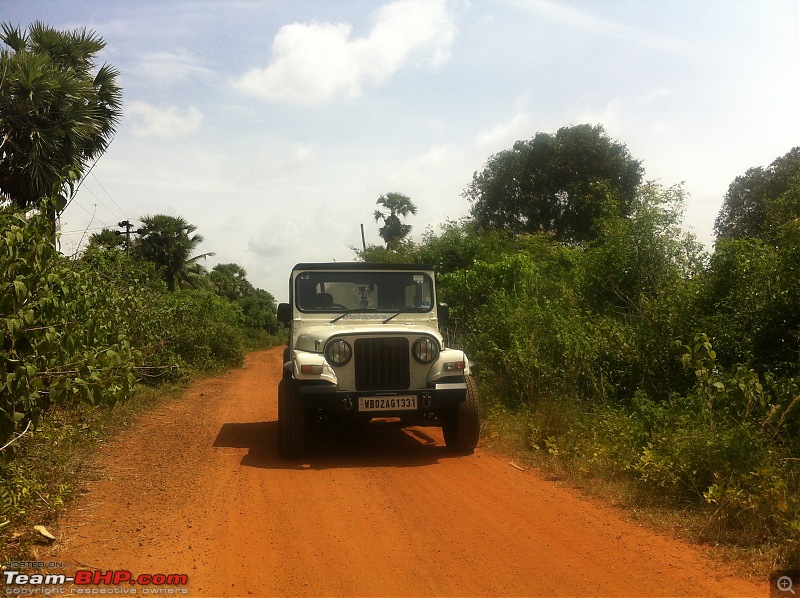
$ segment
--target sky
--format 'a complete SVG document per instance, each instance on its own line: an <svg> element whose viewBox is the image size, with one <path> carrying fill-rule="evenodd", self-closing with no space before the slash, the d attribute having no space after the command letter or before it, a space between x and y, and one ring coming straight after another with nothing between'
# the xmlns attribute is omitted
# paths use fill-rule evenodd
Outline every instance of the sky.
<svg viewBox="0 0 800 598"><path fill-rule="evenodd" d="M197 252L215 252L203 265L234 262L245 268L251 283L286 301L290 268L297 262L352 261L360 244L362 223L368 244L381 244L373 215L378 197L391 191L409 195L419 211L407 219L415 241L429 228L470 215L470 204L461 194L491 156L537 134L581 123L600 124L644 166L646 177L668 187L682 182L687 193L684 227L711 248L714 222L729 184L752 167L766 166L800 143L800 1L791 0L207 0L0 0L0 20L25 28L36 20L60 29L88 28L107 42L98 60L116 66L123 91L123 116L107 152L94 165L61 218L62 252L75 255L93 233L127 219L137 226L141 216L163 213L186 218L205 239Z"/></svg>

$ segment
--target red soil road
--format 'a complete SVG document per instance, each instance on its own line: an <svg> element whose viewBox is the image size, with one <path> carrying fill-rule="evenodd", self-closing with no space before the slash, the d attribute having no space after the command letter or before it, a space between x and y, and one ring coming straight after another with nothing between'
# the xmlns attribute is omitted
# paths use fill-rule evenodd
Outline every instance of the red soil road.
<svg viewBox="0 0 800 598"><path fill-rule="evenodd" d="M95 481L61 521L57 543L47 558L64 562L67 571L85 568L128 570L134 574L187 573L189 596L766 596L768 588L733 576L728 566L711 563L698 548L637 526L620 511L539 477L535 471L521 472L509 465L509 459L480 448L471 457L453 457L445 449L439 428L403 428L386 420L355 428L314 430L303 462L282 462L276 451L276 391L280 374L282 348L251 354L245 368L191 384L182 399L160 407L102 449L99 459L105 478Z"/></svg>

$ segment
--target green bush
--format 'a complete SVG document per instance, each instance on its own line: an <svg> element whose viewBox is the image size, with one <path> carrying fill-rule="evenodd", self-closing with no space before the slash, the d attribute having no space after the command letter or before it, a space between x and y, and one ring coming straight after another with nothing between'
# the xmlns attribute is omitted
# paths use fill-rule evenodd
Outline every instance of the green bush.
<svg viewBox="0 0 800 598"><path fill-rule="evenodd" d="M789 379L780 380L769 374L760 375L742 364L729 369L718 365L716 355L707 336L698 334L693 343L682 347L682 364L695 374L696 382L691 392L684 396L674 396L669 402L647 405L647 411L659 413L635 469L641 481L679 501L704 502L713 505L712 520L718 533L728 540L759 542L783 540L788 551L800 549L800 468L797 464L800 453L800 389L797 381Z"/></svg>
<svg viewBox="0 0 800 598"><path fill-rule="evenodd" d="M150 263L130 259L119 250L92 251L77 262L61 256L53 247L47 218L37 214L29 218L19 212L5 208L0 214L0 328L0 447L9 442L15 434L34 426L50 404L68 405L80 402L96 405L111 405L130 396L139 377L174 377L186 369L210 369L221 366L232 367L241 364L245 352L242 308L211 292L191 291L169 293ZM12 444L2 452L3 459L11 460L16 447Z"/></svg>
<svg viewBox="0 0 800 598"><path fill-rule="evenodd" d="M243 319L241 308L212 293L197 291L180 291L169 297L173 304L170 310L173 317L172 337L167 339L166 343L185 364L196 369L212 369L219 366L234 367L241 365L244 357L244 334L242 329Z"/></svg>
<svg viewBox="0 0 800 598"><path fill-rule="evenodd" d="M27 220L22 213L5 209L0 215L0 327L3 336L0 351L0 446L5 445L16 431L34 424L51 403L70 404L80 401L96 405L111 405L130 396L136 381L134 370L137 355L124 331L116 325L114 313L123 303L118 296L101 287L93 273L59 255L53 247L46 218L38 215ZM13 446L2 453L5 459L11 458Z"/></svg>
<svg viewBox="0 0 800 598"><path fill-rule="evenodd" d="M702 293L697 304L703 316L703 325L712 337L716 345L728 360L741 360L790 375L800 374L800 366L797 357L800 350L800 297L797 291L800 284L800 271L797 266L800 255L800 224L791 223L785 227L782 244L777 246L749 238L719 241L709 267L702 279Z"/></svg>
<svg viewBox="0 0 800 598"><path fill-rule="evenodd" d="M776 547L784 563L800 557L800 388L797 380L758 373L745 366L721 367L707 335L699 335L689 344L676 343L679 363L691 373L696 382L685 395L675 393L666 400L654 400L641 390L628 405L599 404L568 397L555 397L532 404L526 414L528 446L557 463L559 468L572 470L585 476L629 480L637 484L639 498L704 513L703 539L740 545L770 545Z"/></svg>
<svg viewBox="0 0 800 598"><path fill-rule="evenodd" d="M244 319L240 306L210 291L182 290L171 293L151 262L139 259L132 259L120 250L104 250L87 253L80 261L99 278L97 287L104 289L108 301L117 300L120 305L110 316L138 352L138 372L145 380L154 381L174 379L186 374L188 370L203 370L235 366L241 363L244 355Z"/></svg>
<svg viewBox="0 0 800 598"><path fill-rule="evenodd" d="M586 349L586 334L581 324L585 321L585 314L567 282L569 275L569 251L561 248L547 239L531 238L526 240L525 250L514 254L504 254L489 262L476 261L470 269L441 276L443 286L448 285L444 298L453 297L453 318L467 339L470 354L487 376L491 376L507 394L507 401L531 403L541 397L565 392L573 394L581 383L580 372Z"/></svg>

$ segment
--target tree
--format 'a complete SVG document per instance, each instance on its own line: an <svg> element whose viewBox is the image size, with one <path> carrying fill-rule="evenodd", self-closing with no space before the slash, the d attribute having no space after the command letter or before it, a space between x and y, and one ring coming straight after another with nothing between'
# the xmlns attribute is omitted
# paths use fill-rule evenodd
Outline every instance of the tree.
<svg viewBox="0 0 800 598"><path fill-rule="evenodd" d="M631 212L643 175L642 163L633 159L624 145L609 138L601 125L583 124L559 129L555 135L540 132L530 141L517 141L512 148L491 156L482 172L474 174L472 181L462 195L472 203L472 215L479 227L517 233L552 232L558 240L565 242L582 242L596 237L595 224L600 216L610 213L625 217Z"/></svg>
<svg viewBox="0 0 800 598"><path fill-rule="evenodd" d="M250 282L246 278L247 273L240 265L233 263L219 264L215 265L209 275L216 288L217 293L231 301L236 301L253 292L254 288Z"/></svg>
<svg viewBox="0 0 800 598"><path fill-rule="evenodd" d="M93 249L125 249L125 240L120 232L107 228L103 228L100 232L94 233L90 236L87 251Z"/></svg>
<svg viewBox="0 0 800 598"><path fill-rule="evenodd" d="M23 209L42 208L44 198L55 198L45 209L55 231L55 218L67 203L66 193L83 174L87 166L104 152L113 137L121 112L121 89L117 84L118 70L105 64L94 73L96 54L105 47L105 42L93 32L85 30L59 31L36 21L26 33L4 22L0 39L7 47L0 56L0 194L7 200Z"/></svg>
<svg viewBox="0 0 800 598"><path fill-rule="evenodd" d="M799 369L797 356L800 351L800 272L796 265L800 262L800 147L795 147L766 168L758 167L749 169L731 183L715 224L717 236L714 253L703 279L703 291L700 306L707 322L704 329L713 333L721 354L740 361L751 360L774 371L796 374Z"/></svg>
<svg viewBox="0 0 800 598"><path fill-rule="evenodd" d="M280 329L277 319L276 311L277 307L275 299L271 293L259 288L253 288L253 291L238 299L236 303L241 307L244 318L244 326L248 328L265 330L271 334L277 334Z"/></svg>
<svg viewBox="0 0 800 598"><path fill-rule="evenodd" d="M584 254L586 294L598 309L609 308L619 314L629 309L639 313L644 302L654 300L666 291L673 292L684 281L690 280L703 266L705 255L695 238L681 229L686 193L681 184L666 188L655 182L650 181L642 185L628 217L608 216L600 218L597 223L597 238L589 244Z"/></svg>
<svg viewBox="0 0 800 598"><path fill-rule="evenodd" d="M265 330L274 335L279 330L276 313L276 301L270 293L262 289L256 288L247 280L245 269L236 263L216 264L208 276L216 288L216 292L241 308L245 327L253 329Z"/></svg>
<svg viewBox="0 0 800 598"><path fill-rule="evenodd" d="M748 169L744 175L736 177L729 187L724 199L722 207L715 222L715 230L718 240L749 237L772 241L782 225L800 216L800 204L797 200L797 190L800 186L800 147L794 147L787 154L778 158L767 168L757 167Z"/></svg>
<svg viewBox="0 0 800 598"><path fill-rule="evenodd" d="M137 244L137 249L142 257L154 263L163 270L165 280L170 291L174 291L180 282L188 279L190 273L198 274L190 266L195 265L198 260L215 254L206 253L191 257L196 247L204 240L202 236L198 234L190 236L197 228L189 223L183 218L160 214L150 216L144 216L140 219L143 225L139 230L140 238Z"/></svg>
<svg viewBox="0 0 800 598"><path fill-rule="evenodd" d="M409 214L415 215L418 209L408 196L393 191L379 197L375 204L382 205L388 212L375 209L374 216L376 222L382 219L384 224L379 230L379 234L386 244L387 248L392 248L396 246L410 233L412 226L401 222L400 216L405 217Z"/></svg>
<svg viewBox="0 0 800 598"><path fill-rule="evenodd" d="M203 254L199 255L187 261L184 268L180 272L177 282L177 286L184 288L214 292L215 285L209 277L209 273L207 269L196 260L214 255L216 255L212 252Z"/></svg>

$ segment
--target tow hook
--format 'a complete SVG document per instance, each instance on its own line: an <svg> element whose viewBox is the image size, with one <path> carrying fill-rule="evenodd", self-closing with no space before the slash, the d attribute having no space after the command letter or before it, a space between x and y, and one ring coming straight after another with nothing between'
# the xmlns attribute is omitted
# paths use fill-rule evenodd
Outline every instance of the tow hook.
<svg viewBox="0 0 800 598"><path fill-rule="evenodd" d="M431 399L430 395L425 394L427 395L423 395L422 400L422 405L424 409L429 409L431 406Z"/></svg>
<svg viewBox="0 0 800 598"><path fill-rule="evenodd" d="M351 398L346 396L343 400L343 406L346 411L351 411L353 408L353 403Z"/></svg>

